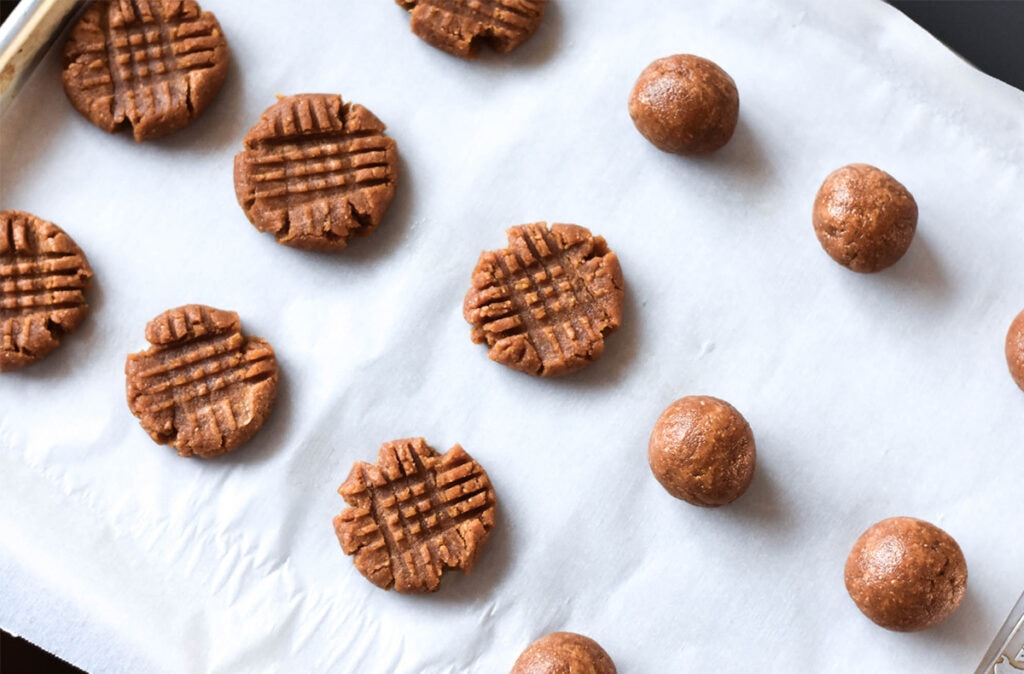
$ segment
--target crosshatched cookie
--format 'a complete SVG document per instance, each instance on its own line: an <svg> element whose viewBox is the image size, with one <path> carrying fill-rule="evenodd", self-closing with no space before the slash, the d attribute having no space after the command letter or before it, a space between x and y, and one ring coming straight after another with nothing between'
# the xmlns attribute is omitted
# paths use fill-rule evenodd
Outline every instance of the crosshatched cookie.
<svg viewBox="0 0 1024 674"><path fill-rule="evenodd" d="M617 257L608 247L604 239L577 225L555 223L549 228L542 222L512 227L507 231L508 249L482 252L472 276L472 286L464 300L464 317L472 325L471 338L476 343L487 343L491 359L524 373L542 376L554 376L580 369L600 356L604 347L604 337L620 326L624 293L622 273Z"/></svg>
<svg viewBox="0 0 1024 674"><path fill-rule="evenodd" d="M12 370L28 365L42 358L59 346L64 335L74 330L89 312L84 293L93 274L84 253L66 233L56 225L25 212L0 210L0 372Z"/></svg>
<svg viewBox="0 0 1024 674"><path fill-rule="evenodd" d="M234 181L237 200L257 230L272 233L279 243L299 248L326 251L342 250L352 236L368 234L378 226L393 197L398 176L397 145L393 139L384 135L385 125L364 106L345 102L336 94L302 94L282 98L266 110L244 140L245 150L235 156Z"/></svg>
<svg viewBox="0 0 1024 674"><path fill-rule="evenodd" d="M554 632L540 638L524 650L513 666L510 674L616 674L616 667L608 654L596 641L580 634L569 632Z"/></svg>
<svg viewBox="0 0 1024 674"><path fill-rule="evenodd" d="M488 43L496 52L503 53L511 51L532 36L542 22L546 0L396 0L397 4L410 11L412 32L431 45L450 54L464 58L475 58L481 43Z"/></svg>
<svg viewBox="0 0 1024 674"><path fill-rule="evenodd" d="M1017 385L1024 391L1024 311L1020 312L1011 324L1006 336L1005 345L1005 353L1010 374Z"/></svg>
<svg viewBox="0 0 1024 674"><path fill-rule="evenodd" d="M237 313L194 304L168 310L155 318L146 326L146 339L153 345L148 350L129 355L126 362L127 396L129 407L155 442L173 446L181 456L212 457L231 451L253 437L269 415L276 397L278 378L278 365L272 347L263 338L243 336Z"/></svg>
<svg viewBox="0 0 1024 674"><path fill-rule="evenodd" d="M101 0L90 5L72 29L65 45L63 80L66 94L76 109L99 128L112 132L130 124L136 141L155 138L182 128L203 112L220 90L226 76L229 58L226 40L216 19L211 13L202 11L193 0Z"/></svg>
<svg viewBox="0 0 1024 674"><path fill-rule="evenodd" d="M487 474L458 444L441 456L420 437L387 442L382 445L375 465L357 462L338 491L350 506L333 519L335 531L344 553L354 556L354 563L359 572L379 587L405 593L422 593L436 591L445 568L457 568L468 572L475 562L495 522L496 497Z"/></svg>

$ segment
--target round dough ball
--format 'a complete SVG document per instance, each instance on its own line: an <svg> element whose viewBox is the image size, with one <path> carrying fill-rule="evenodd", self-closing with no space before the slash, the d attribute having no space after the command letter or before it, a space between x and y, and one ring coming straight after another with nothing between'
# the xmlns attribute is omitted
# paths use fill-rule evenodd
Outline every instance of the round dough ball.
<svg viewBox="0 0 1024 674"><path fill-rule="evenodd" d="M605 650L595 641L585 636L569 632L553 632L539 639L526 648L515 662L510 674L616 674L615 665Z"/></svg>
<svg viewBox="0 0 1024 674"><path fill-rule="evenodd" d="M745 492L753 477L756 461L756 448L751 428L740 412L727 402L710 396L689 396L676 401L666 408L657 421L650 437L648 449L649 464L655 477L670 494L691 504L704 507L716 507L733 502Z"/></svg>
<svg viewBox="0 0 1024 674"><path fill-rule="evenodd" d="M851 597L861 611L875 623L887 629L904 632L921 630L941 622L954 612L963 599L967 581L967 567L962 551L954 539L941 529L925 521L907 517L895 517L878 522L861 535L850 552L845 568L845 583Z"/></svg>
<svg viewBox="0 0 1024 674"><path fill-rule="evenodd" d="M723 147L732 136L737 124L739 108L739 96L734 80L714 62L694 55L678 54L655 60L642 71L632 90L628 101L629 112L638 131L654 145L663 151L685 155L699 155L711 153Z"/></svg>
<svg viewBox="0 0 1024 674"><path fill-rule="evenodd" d="M818 240L826 252L838 263L856 272L867 273L878 272L896 263L907 251L915 234L918 216L918 207L913 197L905 187L886 172L867 164L850 164L834 171L827 177L817 193L813 210L813 224Z"/></svg>
<svg viewBox="0 0 1024 674"><path fill-rule="evenodd" d="M1006 337L1005 352L1007 361L1011 375L1018 386L1024 391L1024 311L1022 311L1011 324Z"/></svg>

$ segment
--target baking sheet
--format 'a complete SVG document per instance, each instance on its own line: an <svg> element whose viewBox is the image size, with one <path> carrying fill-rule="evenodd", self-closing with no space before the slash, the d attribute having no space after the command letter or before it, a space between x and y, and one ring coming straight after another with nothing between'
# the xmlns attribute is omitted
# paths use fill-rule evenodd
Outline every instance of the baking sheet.
<svg viewBox="0 0 1024 674"><path fill-rule="evenodd" d="M582 632L600 641L623 672L966 671L974 668L1024 584L1020 510L1024 397L1007 374L1001 346L1010 320L1024 305L1024 94L973 70L899 13L878 1L819 4L800 0L693 2L552 0L539 34L513 54L462 63L412 37L404 11L387 1L207 2L227 34L235 61L220 97L194 126L143 146L99 132L74 112L61 91L59 49L46 58L0 126L0 207L28 210L63 226L86 252L95 270L90 319L46 361L0 380L0 623L90 671L506 672L527 643L553 629ZM402 184L380 230L335 257L285 249L251 228L234 199L231 162L244 134L276 94L324 91L364 104L387 123L402 155ZM620 258L628 288L625 321L596 365L561 380L535 380L493 364L469 338L460 307L479 251L503 246L506 226L538 220L576 222L604 235ZM434 596L400 596L369 585L340 551L330 521L345 505L335 491L355 460L372 461L381 442L415 434L442 451L458 441L488 469L500 500L499 523L471 575L447 575ZM143 325L160 311L189 301L237 310L247 331L273 343L282 369L280 399L268 424L246 449L213 461L183 460L148 439L124 403L123 358L144 346ZM971 569L967 598L952 619L922 634L891 634L865 620L845 594L842 565L855 538L871 523L891 515L921 516L957 538ZM747 495L730 507L706 511L672 500L653 479L646 464L646 438L661 409L678 396L697 393L725 397L749 418L758 443L758 472ZM741 123L730 145L711 158L686 159L657 152L634 131L624 103L636 75L652 59L680 51L711 57L732 75L741 93ZM827 172L854 160L876 164L903 181L921 206L917 238L900 264L874 277L849 273L822 253L809 222L814 194Z"/></svg>

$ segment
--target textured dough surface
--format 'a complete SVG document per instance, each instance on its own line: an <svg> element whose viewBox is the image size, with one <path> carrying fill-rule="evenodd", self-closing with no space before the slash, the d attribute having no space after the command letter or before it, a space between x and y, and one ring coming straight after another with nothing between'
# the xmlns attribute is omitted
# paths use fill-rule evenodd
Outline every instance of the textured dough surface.
<svg viewBox="0 0 1024 674"><path fill-rule="evenodd" d="M540 638L525 649L514 664L511 674L616 674L616 667L607 652L595 641L585 636L569 632L554 632Z"/></svg>
<svg viewBox="0 0 1024 674"><path fill-rule="evenodd" d="M961 602L966 591L967 567L962 551L954 539L941 529L925 521L907 517L894 517L876 523L860 536L850 553L845 568L845 583L850 596L863 613L877 624L887 629L904 632L925 629L941 622L954 612Z"/></svg>
<svg viewBox="0 0 1024 674"><path fill-rule="evenodd" d="M664 151L684 155L701 155L713 152L724 146L731 138L738 122L739 100L738 90L732 78L714 62L696 55L678 54L655 60L644 69L634 85L628 100L629 113L638 131L654 145Z"/></svg>
<svg viewBox="0 0 1024 674"><path fill-rule="evenodd" d="M378 587L404 593L423 593L437 591L445 569L471 570L495 523L496 497L488 476L482 467L457 444L441 456L420 437L383 443L376 464L357 462L338 491L350 506L333 519L335 531L344 553L351 555L358 571Z"/></svg>
<svg viewBox="0 0 1024 674"><path fill-rule="evenodd" d="M604 239L577 225L553 224L548 228L544 222L511 227L507 232L508 248L483 252L472 275L472 286L464 299L463 316L472 326L471 337L474 342L488 344L490 358L511 368L532 375L553 376L575 371L595 360L603 353L605 336L618 328L621 322L624 292L622 274L617 257L608 247Z"/></svg>
<svg viewBox="0 0 1024 674"><path fill-rule="evenodd" d="M226 40L214 15L201 10L194 0L101 0L90 5L72 29L64 48L63 82L66 94L76 109L99 128L112 132L129 124L137 141L159 137L184 127L203 112L220 90L227 73L229 57Z"/></svg>
<svg viewBox="0 0 1024 674"><path fill-rule="evenodd" d="M907 251L915 234L918 216L918 207L913 197L905 187L889 174L875 167L864 164L851 164L836 170L827 177L817 193L813 210L813 225L819 241L826 252L838 263L856 272L869 273L880 271L896 263Z"/></svg>
<svg viewBox="0 0 1024 674"><path fill-rule="evenodd" d="M64 336L76 329L89 312L84 293L93 274L85 255L73 240L58 226L28 213L17 211L0 211L0 372L21 368L43 358L59 346Z"/></svg>
<svg viewBox="0 0 1024 674"><path fill-rule="evenodd" d="M481 43L488 43L496 52L504 53L516 48L532 36L542 22L546 0L396 0L397 4L410 11L410 19L412 32L429 44L450 54L464 58L475 58Z"/></svg>
<svg viewBox="0 0 1024 674"><path fill-rule="evenodd" d="M146 339L152 344L148 350L129 355L126 362L127 398L130 409L153 440L160 444L170 444L182 456L213 457L233 450L254 436L269 415L275 401L279 374L275 355L271 345L261 338L243 336L237 313L199 305L187 305L161 313L146 326Z"/></svg>
<svg viewBox="0 0 1024 674"><path fill-rule="evenodd" d="M1024 391L1024 311L1020 312L1011 324L1005 340L1005 353L1010 373L1013 379L1020 388Z"/></svg>
<svg viewBox="0 0 1024 674"><path fill-rule="evenodd" d="M368 234L379 225L393 197L398 177L397 145L393 139L384 135L385 125L370 111L358 104L344 103L337 94L301 94L282 98L266 110L244 139L244 150L235 157L234 178L236 197L251 223L261 232L270 232L279 243L298 248L335 252L344 248L352 237Z"/></svg>
<svg viewBox="0 0 1024 674"><path fill-rule="evenodd" d="M756 462L756 448L751 428L740 412L727 402L710 396L688 396L674 402L665 409L657 421L650 437L648 449L649 464L656 478L670 494L691 504L706 507L715 507L731 503L744 493L753 479Z"/></svg>

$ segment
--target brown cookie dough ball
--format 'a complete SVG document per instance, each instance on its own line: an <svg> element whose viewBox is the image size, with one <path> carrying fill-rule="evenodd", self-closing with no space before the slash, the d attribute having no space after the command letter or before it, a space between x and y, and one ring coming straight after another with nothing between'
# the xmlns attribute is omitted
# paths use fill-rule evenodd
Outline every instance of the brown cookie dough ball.
<svg viewBox="0 0 1024 674"><path fill-rule="evenodd" d="M925 521L907 517L893 517L877 523L861 535L851 551L845 566L845 584L851 597L861 611L875 623L887 629L905 632L921 630L941 622L954 612L963 599L967 580L967 567L962 551L954 539L941 529Z"/></svg>
<svg viewBox="0 0 1024 674"><path fill-rule="evenodd" d="M1024 310L1013 321L1007 333L1005 344L1005 352L1008 365L1011 375L1018 386L1024 391Z"/></svg>
<svg viewBox="0 0 1024 674"><path fill-rule="evenodd" d="M594 640L579 634L568 632L555 632L538 639L525 649L514 664L511 674L616 674L615 665L605 650Z"/></svg>
<svg viewBox="0 0 1024 674"><path fill-rule="evenodd" d="M632 90L628 101L629 112L638 131L660 150L685 155L699 155L711 153L723 147L732 136L738 121L739 101L737 88L732 78L714 62L694 55L678 54L655 60L642 71Z"/></svg>
<svg viewBox="0 0 1024 674"><path fill-rule="evenodd" d="M689 396L676 401L666 408L657 421L650 437L648 449L649 464L656 478L670 494L691 504L706 507L715 507L731 503L743 494L752 480L756 462L756 448L751 428L740 412L727 402L710 396Z"/></svg>
<svg viewBox="0 0 1024 674"><path fill-rule="evenodd" d="M915 234L918 215L917 203L904 186L884 171L866 164L850 164L834 171L827 177L817 193L813 210L813 224L818 239L825 251L838 263L856 272L868 273L880 271L894 264L905 254Z"/></svg>

